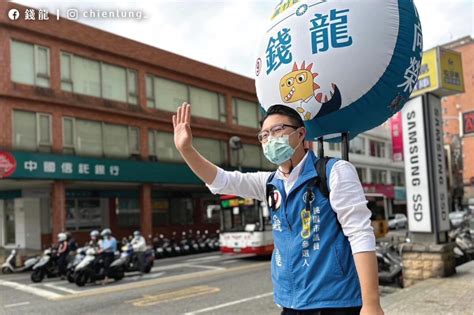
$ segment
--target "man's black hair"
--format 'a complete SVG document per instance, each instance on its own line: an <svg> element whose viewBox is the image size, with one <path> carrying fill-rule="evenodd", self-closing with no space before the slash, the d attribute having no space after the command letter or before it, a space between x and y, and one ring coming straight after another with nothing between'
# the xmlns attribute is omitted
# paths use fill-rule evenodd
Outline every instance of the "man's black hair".
<svg viewBox="0 0 474 315"><path fill-rule="evenodd" d="M269 108L265 116L261 121L260 124L262 127L264 122L269 116L277 114L285 116L289 118L291 122L291 124L297 127L304 127L304 123L301 117L298 112L291 108L287 106L283 105L274 105Z"/></svg>

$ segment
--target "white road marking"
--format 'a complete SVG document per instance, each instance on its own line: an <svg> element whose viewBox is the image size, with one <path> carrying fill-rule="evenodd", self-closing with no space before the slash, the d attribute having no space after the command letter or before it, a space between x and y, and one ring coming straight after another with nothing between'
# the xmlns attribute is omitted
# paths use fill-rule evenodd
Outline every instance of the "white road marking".
<svg viewBox="0 0 474 315"><path fill-rule="evenodd" d="M223 258L223 256L219 255L213 255L215 256L210 256L199 258L189 259L185 261L187 262L200 262L205 261L218 260Z"/></svg>
<svg viewBox="0 0 474 315"><path fill-rule="evenodd" d="M158 272L160 273L144 274L143 276L137 275L131 276L127 276L127 277L123 279L123 281L127 281L142 280L150 279L159 277L165 274L165 272Z"/></svg>
<svg viewBox="0 0 474 315"><path fill-rule="evenodd" d="M218 309L223 308L237 304L239 304L245 302L262 298L273 295L273 292L268 292L270 293L267 293L248 298L243 299L230 302L222 304L207 308L187 313L184 313L184 315L192 315L205 312L212 311Z"/></svg>
<svg viewBox="0 0 474 315"><path fill-rule="evenodd" d="M235 259L232 259L225 261L220 264L227 264L239 262L239 260Z"/></svg>
<svg viewBox="0 0 474 315"><path fill-rule="evenodd" d="M214 270L223 270L227 269L223 267L212 266L200 265L191 264L187 265L184 266L187 266L191 268L200 268Z"/></svg>
<svg viewBox="0 0 474 315"><path fill-rule="evenodd" d="M199 265L191 264L187 264L181 263L183 264L168 265L170 266L153 267L152 270L153 272L158 271L169 270L181 268L200 268L216 270L223 270L226 268L220 267L211 266Z"/></svg>
<svg viewBox="0 0 474 315"><path fill-rule="evenodd" d="M69 293L74 294L81 292L76 290L70 289L55 285L54 283L46 283L48 284L44 284L44 286L51 288Z"/></svg>
<svg viewBox="0 0 474 315"><path fill-rule="evenodd" d="M62 295L45 290L14 282L0 280L0 285L12 288L21 291L35 295L49 299L52 299L61 297Z"/></svg>
<svg viewBox="0 0 474 315"><path fill-rule="evenodd" d="M18 306L27 305L31 303L29 302L20 302L22 303L18 303L6 305L5 304L4 308L9 308Z"/></svg>

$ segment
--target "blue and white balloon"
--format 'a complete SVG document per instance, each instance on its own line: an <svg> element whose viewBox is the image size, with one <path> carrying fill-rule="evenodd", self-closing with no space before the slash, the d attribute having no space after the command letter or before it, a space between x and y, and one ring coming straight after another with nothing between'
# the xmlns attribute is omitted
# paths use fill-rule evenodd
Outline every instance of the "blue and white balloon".
<svg viewBox="0 0 474 315"><path fill-rule="evenodd" d="M304 120L308 133L308 141L321 137L326 140L339 141L341 133L348 132L350 139L362 132L378 126L403 107L415 87L420 68L422 53L422 34L420 21L413 0L302 0L281 0L274 11L258 50L255 73L257 94L260 104L266 112L274 104L283 104L296 110Z"/></svg>

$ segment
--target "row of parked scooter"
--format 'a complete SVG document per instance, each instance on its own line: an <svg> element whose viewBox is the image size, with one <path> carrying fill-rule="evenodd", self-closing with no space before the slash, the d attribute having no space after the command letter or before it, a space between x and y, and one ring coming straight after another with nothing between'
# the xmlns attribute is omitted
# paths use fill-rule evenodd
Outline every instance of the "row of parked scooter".
<svg viewBox="0 0 474 315"><path fill-rule="evenodd" d="M178 237L176 232L173 232L171 238L167 238L162 234L156 235L151 241L155 252L155 256L157 259L161 258L185 255L215 251L219 250L219 230L216 230L216 234L210 235L208 230L205 230L202 234L198 229L194 234L192 230L189 230L188 233L182 231L181 237Z"/></svg>
<svg viewBox="0 0 474 315"><path fill-rule="evenodd" d="M377 242L376 250L376 254L378 262L379 280L383 283L393 283L403 288L403 274L402 253L404 244L410 242L410 238L406 238L405 241L397 244L393 241L381 241ZM457 266L474 259L474 244L471 232L467 225L461 225L451 230L448 234L450 241L454 243L453 252L456 263Z"/></svg>

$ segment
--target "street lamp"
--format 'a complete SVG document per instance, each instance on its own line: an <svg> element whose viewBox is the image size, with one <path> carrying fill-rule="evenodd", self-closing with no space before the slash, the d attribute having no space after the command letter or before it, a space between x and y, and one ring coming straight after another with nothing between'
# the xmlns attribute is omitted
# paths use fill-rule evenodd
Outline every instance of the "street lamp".
<svg viewBox="0 0 474 315"><path fill-rule="evenodd" d="M243 147L240 137L236 136L232 136L229 140L229 145L233 152L235 152L237 159L237 166L239 171L242 171L241 163L240 158L240 152L239 152Z"/></svg>

